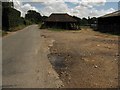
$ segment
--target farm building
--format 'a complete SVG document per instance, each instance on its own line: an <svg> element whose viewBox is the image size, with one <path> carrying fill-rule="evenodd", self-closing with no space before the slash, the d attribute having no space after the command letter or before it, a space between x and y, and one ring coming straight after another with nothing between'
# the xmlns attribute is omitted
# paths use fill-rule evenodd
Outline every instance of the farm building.
<svg viewBox="0 0 120 90"><path fill-rule="evenodd" d="M102 32L104 32L116 34L120 34L120 30L119 32L120 28L119 24L120 18L120 10L115 12L114 12L103 16L98 18L98 30Z"/></svg>
<svg viewBox="0 0 120 90"><path fill-rule="evenodd" d="M75 19L71 16L66 13L64 14L56 13L51 14L45 21L44 19L44 24L46 28L54 28L67 29L71 29L69 30L73 29L76 30L74 29L78 29L77 20Z"/></svg>

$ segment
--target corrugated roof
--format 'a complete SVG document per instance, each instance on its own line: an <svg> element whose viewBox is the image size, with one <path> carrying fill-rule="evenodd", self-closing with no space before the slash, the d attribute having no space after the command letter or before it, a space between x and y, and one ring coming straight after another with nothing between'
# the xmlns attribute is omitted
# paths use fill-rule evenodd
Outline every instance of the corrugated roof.
<svg viewBox="0 0 120 90"><path fill-rule="evenodd" d="M54 22L77 22L77 20L76 20L71 16L66 13L54 13L50 15L45 21Z"/></svg>
<svg viewBox="0 0 120 90"><path fill-rule="evenodd" d="M107 14L99 18L101 18L109 17L120 16L120 10L114 12L113 13Z"/></svg>

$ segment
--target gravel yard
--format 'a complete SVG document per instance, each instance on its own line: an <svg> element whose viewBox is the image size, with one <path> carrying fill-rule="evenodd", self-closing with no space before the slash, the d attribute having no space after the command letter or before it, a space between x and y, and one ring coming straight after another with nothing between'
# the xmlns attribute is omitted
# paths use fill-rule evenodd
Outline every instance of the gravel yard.
<svg viewBox="0 0 120 90"><path fill-rule="evenodd" d="M53 67L59 75L60 79L63 81L64 85L63 87L66 88L113 88L118 87L118 56L119 58L118 51L118 36L106 34L101 33L93 31L92 29L83 29L79 31L57 31L45 30L41 30L41 37L45 38L47 40L51 39L53 44L54 45L49 45L48 47L50 50L50 54L47 55Z"/></svg>

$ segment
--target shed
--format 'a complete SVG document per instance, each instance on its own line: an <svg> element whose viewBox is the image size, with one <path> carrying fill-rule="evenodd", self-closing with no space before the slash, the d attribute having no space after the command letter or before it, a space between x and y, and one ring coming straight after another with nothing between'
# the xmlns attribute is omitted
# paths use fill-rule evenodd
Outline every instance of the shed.
<svg viewBox="0 0 120 90"><path fill-rule="evenodd" d="M45 26L48 28L55 28L68 29L77 29L78 25L77 27L77 20L75 19L71 16L66 13L54 13L50 15L44 22Z"/></svg>
<svg viewBox="0 0 120 90"><path fill-rule="evenodd" d="M111 33L116 34L120 34L120 28L119 24L120 18L120 10L114 12L113 13L107 14L103 16L98 18L98 30L102 32Z"/></svg>

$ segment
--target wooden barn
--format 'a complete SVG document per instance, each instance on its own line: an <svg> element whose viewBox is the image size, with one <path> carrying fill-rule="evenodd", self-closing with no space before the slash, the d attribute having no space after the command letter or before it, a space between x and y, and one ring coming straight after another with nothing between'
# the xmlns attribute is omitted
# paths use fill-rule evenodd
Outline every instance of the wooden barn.
<svg viewBox="0 0 120 90"><path fill-rule="evenodd" d="M45 24L46 28L54 28L67 29L72 30L70 29L74 30L73 29L75 30L78 29L77 20L75 19L71 16L66 13L61 14L63 13L54 13L52 14L44 21L44 26Z"/></svg>
<svg viewBox="0 0 120 90"><path fill-rule="evenodd" d="M120 27L119 23L120 19L120 10L117 11L109 14L108 14L98 18L98 29L99 31L107 33L120 34Z"/></svg>

